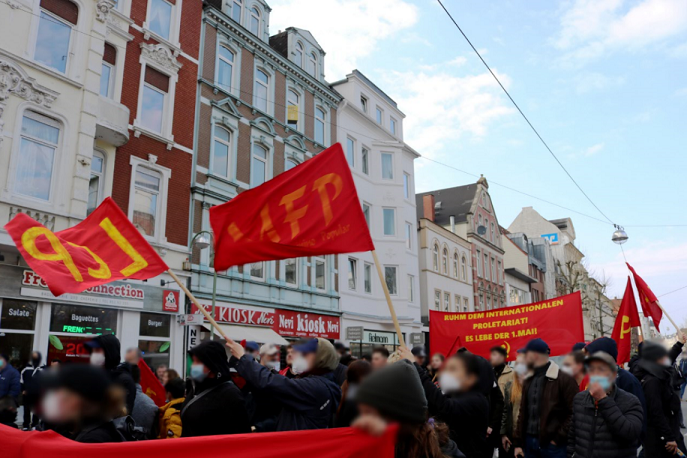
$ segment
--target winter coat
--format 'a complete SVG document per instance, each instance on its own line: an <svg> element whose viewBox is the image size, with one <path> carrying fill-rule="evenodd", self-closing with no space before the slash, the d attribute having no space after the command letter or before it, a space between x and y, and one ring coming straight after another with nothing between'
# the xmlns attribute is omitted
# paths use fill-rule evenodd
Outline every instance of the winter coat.
<svg viewBox="0 0 687 458"><path fill-rule="evenodd" d="M250 383L247 383L241 390L244 395L252 428L254 428L254 432L272 432L276 431L278 417L281 410L281 405L278 398L277 400L270 394L253 387Z"/></svg>
<svg viewBox="0 0 687 458"><path fill-rule="evenodd" d="M114 443L125 442L125 440L121 433L116 429L115 424L111 421L102 421L93 423L85 427L79 432L72 437L72 440L82 443Z"/></svg>
<svg viewBox="0 0 687 458"><path fill-rule="evenodd" d="M506 365L497 377L497 384L505 398L506 386L512 383L515 375L513 368L508 365Z"/></svg>
<svg viewBox="0 0 687 458"><path fill-rule="evenodd" d="M282 409L278 417L276 431L289 431L319 429L326 429L333 425L333 421L341 396L341 389L337 384L325 375L306 375L291 379L273 372L267 368L259 364L249 355L244 355L237 363L236 370L247 382L259 392L264 392L279 400Z"/></svg>
<svg viewBox="0 0 687 458"><path fill-rule="evenodd" d="M40 372L46 368L46 366L42 366L34 367L33 365L29 365L22 370L20 376L21 388L22 392L25 392L28 397L32 398L38 395L40 389L39 384Z"/></svg>
<svg viewBox="0 0 687 458"><path fill-rule="evenodd" d="M513 380L505 386L504 399L504 408L501 426L501 436L505 435L510 439L512 439L515 426L518 419L520 408L520 402L512 402L511 399L513 387Z"/></svg>
<svg viewBox="0 0 687 458"><path fill-rule="evenodd" d="M637 454L638 441L643 425L643 414L640 402L635 396L616 387L611 393L597 403L588 391L579 393L575 396L573 406L573 416L568 437L567 453L569 458L635 458Z"/></svg>
<svg viewBox="0 0 687 458"><path fill-rule="evenodd" d="M573 378L560 370L556 363L550 361L544 376L544 383L542 390L540 403L539 440L541 444L548 444L553 441L559 446L567 444L567 434L571 423L573 399L579 392L579 387ZM527 427L528 403L528 393L533 377L529 377L523 384L523 391L517 424L514 429L513 440L514 446L524 448Z"/></svg>
<svg viewBox="0 0 687 458"><path fill-rule="evenodd" d="M12 366L6 363L0 371L0 398L8 396L16 400L21 392L20 373Z"/></svg>
<svg viewBox="0 0 687 458"><path fill-rule="evenodd" d="M459 450L471 458L486 457L487 441L486 434L489 423L489 402L487 397L484 393L486 387L481 385L473 387L472 391L450 395L444 395L440 389L433 383L431 375L423 368L415 363L427 398L430 415L444 422L449 427L450 437L456 444Z"/></svg>
<svg viewBox="0 0 687 458"><path fill-rule="evenodd" d="M115 335L100 335L92 339L99 343L104 352L105 358L105 368L109 373L112 381L121 386L124 390L126 395L125 402L128 414L133 413L136 397L136 385L131 374L131 366L127 363L120 363L121 359L121 346L119 341Z"/></svg>
<svg viewBox="0 0 687 458"><path fill-rule="evenodd" d="M346 380L346 378L348 367L340 363L339 363L336 368L332 373L333 379L335 383L339 386L342 386L343 384Z"/></svg>
<svg viewBox="0 0 687 458"><path fill-rule="evenodd" d="M160 413L159 428L159 439L180 438L182 435L181 407L186 398L179 398L171 401L159 408Z"/></svg>
<svg viewBox="0 0 687 458"><path fill-rule="evenodd" d="M243 395L235 384L228 380L219 380L212 378L198 384L195 396L186 399L186 402L181 409L182 437L192 437L216 435L238 434L250 432L250 423Z"/></svg>
<svg viewBox="0 0 687 458"><path fill-rule="evenodd" d="M643 426L641 440L643 442L646 432L647 423L646 412L647 412L645 395L640 382L634 375L625 369L619 368L615 385L624 391L633 395L638 398L642 408L643 418Z"/></svg>
<svg viewBox="0 0 687 458"><path fill-rule="evenodd" d="M140 384L136 384L136 394L134 408L131 414L132 417L135 421L136 425L145 428L146 432L150 433L154 428L158 419L158 415L159 409L153 400L148 396L142 392L142 388Z"/></svg>

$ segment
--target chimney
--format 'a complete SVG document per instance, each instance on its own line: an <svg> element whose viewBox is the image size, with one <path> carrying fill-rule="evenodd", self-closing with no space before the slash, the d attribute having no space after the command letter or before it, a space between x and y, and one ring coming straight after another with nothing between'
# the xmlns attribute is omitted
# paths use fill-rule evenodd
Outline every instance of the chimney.
<svg viewBox="0 0 687 458"><path fill-rule="evenodd" d="M423 217L433 222L434 222L435 218L435 199L433 194L428 194L423 196Z"/></svg>
<svg viewBox="0 0 687 458"><path fill-rule="evenodd" d="M455 217L456 216L452 215L450 217L450 224L451 232L455 233Z"/></svg>

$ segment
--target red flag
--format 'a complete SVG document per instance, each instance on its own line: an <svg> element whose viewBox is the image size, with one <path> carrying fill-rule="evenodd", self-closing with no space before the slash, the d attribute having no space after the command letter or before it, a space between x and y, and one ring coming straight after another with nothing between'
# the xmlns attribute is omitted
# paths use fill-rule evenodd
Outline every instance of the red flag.
<svg viewBox="0 0 687 458"><path fill-rule="evenodd" d="M150 397L158 407L162 407L166 402L166 390L155 374L143 359L139 359L138 366L140 370L141 377L140 378L140 383L143 393Z"/></svg>
<svg viewBox="0 0 687 458"><path fill-rule="evenodd" d="M633 291L630 278L628 277L626 288L619 308L617 317L612 334L612 338L616 341L618 349L617 363L621 365L630 360L631 348L631 328L641 326L638 310Z"/></svg>
<svg viewBox="0 0 687 458"><path fill-rule="evenodd" d="M658 299L646 283L635 271L628 263L627 265L634 277L635 284L637 288L642 309L645 317L651 317L655 326L657 331L660 332L659 325L662 318L662 310L658 303Z"/></svg>
<svg viewBox="0 0 687 458"><path fill-rule="evenodd" d="M142 280L153 277L169 269L160 257L111 198L108 198L84 220L73 227L54 233L24 213L19 214L4 226L27 263L47 284L51 292L56 296L66 293L79 293L89 288L122 279L129 278Z"/></svg>
<svg viewBox="0 0 687 458"><path fill-rule="evenodd" d="M349 167L340 144L338 143L293 169L283 173L260 186L241 193L229 202L210 208L210 221L215 237L215 255L214 266L216 270L224 270L232 266L267 260L274 260L317 255L369 251L374 248Z"/></svg>

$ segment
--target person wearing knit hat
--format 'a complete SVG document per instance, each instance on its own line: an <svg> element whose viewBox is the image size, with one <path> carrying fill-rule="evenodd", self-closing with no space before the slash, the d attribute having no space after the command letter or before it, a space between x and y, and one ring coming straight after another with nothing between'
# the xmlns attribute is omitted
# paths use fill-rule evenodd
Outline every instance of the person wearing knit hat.
<svg viewBox="0 0 687 458"><path fill-rule="evenodd" d="M571 352L579 351L584 349L587 344L584 342L578 342L574 344L571 350Z"/></svg>

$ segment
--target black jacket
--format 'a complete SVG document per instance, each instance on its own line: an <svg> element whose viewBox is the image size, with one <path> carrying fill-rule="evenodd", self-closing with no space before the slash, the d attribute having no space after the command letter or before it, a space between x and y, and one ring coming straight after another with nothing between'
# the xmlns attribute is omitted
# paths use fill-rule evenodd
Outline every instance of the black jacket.
<svg viewBox="0 0 687 458"><path fill-rule="evenodd" d="M643 414L641 404L635 396L616 387L612 393L597 403L587 391L580 392L575 396L573 404L573 417L568 435L567 455L571 458L636 458L638 441L643 425Z"/></svg>
<svg viewBox="0 0 687 458"><path fill-rule="evenodd" d="M197 385L195 397L187 398L181 409L182 437L192 437L246 433L250 432L250 422L243 396L237 386L232 381L212 378Z"/></svg>
<svg viewBox="0 0 687 458"><path fill-rule="evenodd" d="M119 385L125 390L126 396L126 403L127 413L132 414L136 396L136 385L131 374L131 365L127 363L120 363L121 357L121 346L119 341L115 335L100 335L93 339L101 345L105 355L105 369L108 371L113 382Z"/></svg>
<svg viewBox="0 0 687 458"><path fill-rule="evenodd" d="M485 455L488 448L486 434L489 423L489 401L485 393L491 390L480 380L480 385L475 387L469 392L452 395L444 395L432 380L432 376L422 367L415 363L427 398L430 416L434 416L448 425L450 433L450 437L456 444L459 450L471 458L491 457L491 454Z"/></svg>
<svg viewBox="0 0 687 458"><path fill-rule="evenodd" d="M112 421L102 421L93 423L85 427L73 436L72 440L82 443L116 443L125 441L123 437L117 429Z"/></svg>

